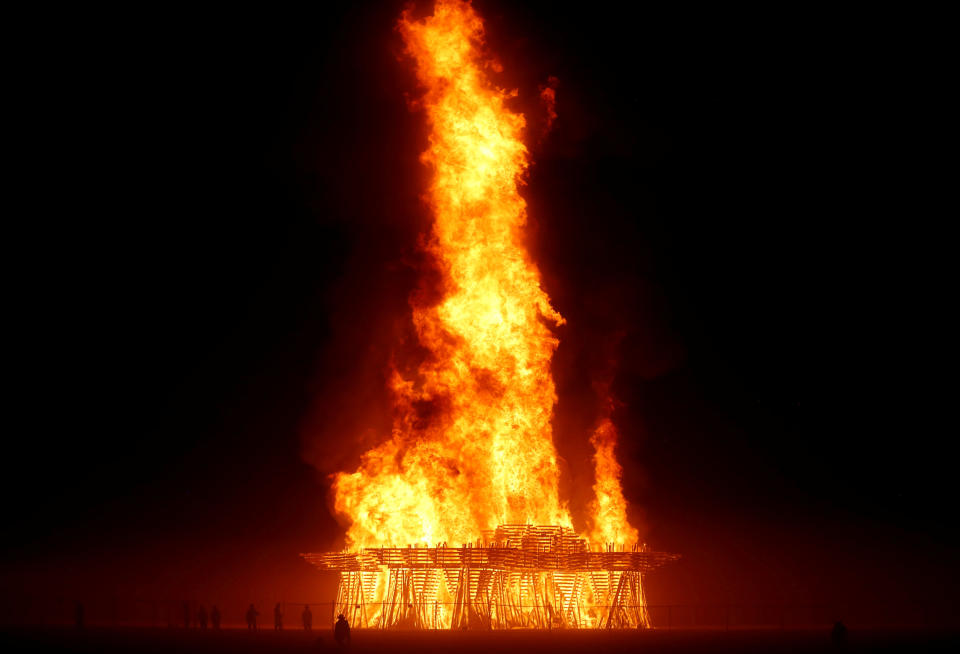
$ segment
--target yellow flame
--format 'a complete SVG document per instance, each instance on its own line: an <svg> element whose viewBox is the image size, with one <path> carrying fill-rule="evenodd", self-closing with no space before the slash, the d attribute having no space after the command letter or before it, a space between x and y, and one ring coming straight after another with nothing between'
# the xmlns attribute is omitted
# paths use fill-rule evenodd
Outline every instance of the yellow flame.
<svg viewBox="0 0 960 654"><path fill-rule="evenodd" d="M569 511L559 496L557 454L552 440L551 419L556 396L549 365L558 342L549 325L564 324L540 284L539 272L522 243L527 207L518 191L530 161L522 136L525 119L505 106L510 94L489 82L481 52L484 25L469 3L458 0L438 0L433 15L417 22L405 12L398 26L425 91L423 103L430 128L429 146L421 158L433 171L428 197L435 221L426 247L441 269L443 296L435 305L413 301L413 319L420 342L430 353L411 380L395 373L391 384L397 408L391 438L364 455L358 471L335 475L335 510L351 519L347 537L350 547L473 542L502 523L572 525ZM592 435L596 476L590 540L596 545L637 542L638 533L628 522L621 484L622 470L615 457L616 429L606 417Z"/></svg>
<svg viewBox="0 0 960 654"><path fill-rule="evenodd" d="M421 159L433 172L427 196L435 220L425 247L439 266L441 295L436 303L412 300L413 323L427 356L408 379L395 371L391 383L396 411L391 436L364 455L358 470L334 476L335 510L350 520L346 543L352 548L447 543L454 545L478 541L502 523L572 526L570 512L559 496L559 471L550 423L557 398L549 364L559 342L550 328L565 323L540 285L540 275L522 242L527 207L519 192L530 161L523 139L524 117L505 106L511 94L491 84L484 70L497 67L482 58L483 23L467 1L437 0L433 15L418 21L405 12L398 26L425 92L423 104L430 129L429 144ZM608 412L590 439L595 449L595 500L590 504L590 542L599 548L613 542L632 546L639 534L628 522L615 449L617 434ZM614 585L584 586L584 625L599 624ZM387 572L381 569L373 583L371 610L386 597ZM453 624L444 606L451 601L450 590L442 583L438 589L440 624ZM552 121L554 94L546 95Z"/></svg>
<svg viewBox="0 0 960 654"><path fill-rule="evenodd" d="M590 441L594 447L595 483L593 488L595 495L591 510L593 524L590 539L594 545L601 546L612 543L636 543L638 539L638 531L628 522L626 510L627 503L623 495L621 483L622 469L616 458L615 451L617 439L617 431L610 418L604 418L592 435Z"/></svg>
<svg viewBox="0 0 960 654"><path fill-rule="evenodd" d="M427 248L439 264L444 292L439 304L413 304L413 318L420 342L431 353L412 380L395 375L392 385L398 406L391 439L364 455L359 471L335 476L335 510L352 518L347 537L353 547L446 542L453 544L472 542L502 523L571 525L570 514L559 496L557 456L552 438L551 419L556 396L549 363L558 343L549 326L563 323L540 284L540 274L522 243L527 207L518 190L530 162L522 137L525 120L505 106L509 93L489 83L480 51L484 26L470 4L456 0L438 0L433 15L417 22L405 13L398 26L426 93L423 102L430 128L429 147L421 158L433 171L428 197L435 219Z"/></svg>

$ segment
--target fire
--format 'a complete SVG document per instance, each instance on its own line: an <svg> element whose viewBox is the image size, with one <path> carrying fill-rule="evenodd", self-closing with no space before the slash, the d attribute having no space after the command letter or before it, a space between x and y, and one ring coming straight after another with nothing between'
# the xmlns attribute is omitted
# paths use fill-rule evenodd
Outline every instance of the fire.
<svg viewBox="0 0 960 654"><path fill-rule="evenodd" d="M549 525L572 528L571 513L559 494L559 467L550 424L557 398L549 364L559 343L553 329L565 323L541 285L540 273L523 244L527 205L519 192L531 161L523 139L526 119L506 106L513 94L492 84L485 71L497 68L482 57L483 22L468 2L458 0L437 0L433 15L417 21L407 12L397 25L425 92L422 103L430 129L429 146L421 158L433 174L426 196L435 220L424 245L439 267L443 292L439 300L429 303L417 296L411 301L413 322L427 356L412 375L393 374L394 421L390 438L364 455L358 470L334 476L335 511L351 519L346 542L352 550L393 546L473 543L490 535L500 525ZM615 541L631 547L639 534L628 522L615 451L616 431L607 418L594 433L596 479L590 540L598 548ZM615 580L592 586L597 603L617 586ZM545 95L552 122L554 93L551 85ZM382 597L385 580L378 580L375 594Z"/></svg>
<svg viewBox="0 0 960 654"><path fill-rule="evenodd" d="M434 172L428 195L435 222L426 247L439 264L445 293L439 304L413 304L413 319L421 344L431 353L412 380L395 374L392 385L397 404L392 438L364 456L359 471L335 477L335 509L353 519L347 539L353 547L416 543L471 542L504 523L571 525L570 513L559 497L557 454L552 440L551 419L556 396L549 363L559 342L549 326L564 324L540 284L540 274L522 243L527 207L518 190L530 162L522 137L525 119L505 106L511 94L490 84L479 50L483 34L482 21L469 4L453 0L439 0L431 17L416 22L406 13L398 25L426 93L422 103L430 126L429 148L421 158Z"/></svg>
<svg viewBox="0 0 960 654"><path fill-rule="evenodd" d="M591 507L593 526L590 536L592 542L599 545L610 543L635 543L638 539L638 531L627 521L626 508L627 504L622 491L621 483L622 469L615 456L617 433L615 426L609 418L604 418L594 432L590 440L595 449L594 460L595 469L594 500Z"/></svg>

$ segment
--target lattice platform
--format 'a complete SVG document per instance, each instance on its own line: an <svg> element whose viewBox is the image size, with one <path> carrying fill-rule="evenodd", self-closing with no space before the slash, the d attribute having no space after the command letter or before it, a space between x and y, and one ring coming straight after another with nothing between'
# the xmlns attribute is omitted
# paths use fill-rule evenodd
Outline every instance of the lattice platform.
<svg viewBox="0 0 960 654"><path fill-rule="evenodd" d="M355 552L310 553L300 555L319 569L341 573L334 613L344 613L353 624L366 627L461 628L643 627L650 626L642 591L642 575L680 557L676 554L649 551L643 546L627 548L610 544L602 551L590 551L587 542L566 526L501 525L484 541L452 548L443 543L433 547L373 548Z"/></svg>

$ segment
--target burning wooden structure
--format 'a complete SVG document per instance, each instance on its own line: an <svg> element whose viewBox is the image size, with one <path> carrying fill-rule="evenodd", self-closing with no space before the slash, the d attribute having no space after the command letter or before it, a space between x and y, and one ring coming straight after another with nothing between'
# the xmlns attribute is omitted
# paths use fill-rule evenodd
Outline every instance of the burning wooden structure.
<svg viewBox="0 0 960 654"><path fill-rule="evenodd" d="M586 542L565 526L500 525L487 541L456 547L382 547L353 552L314 553L301 556L321 570L340 572L340 580L333 614L343 613L354 626L377 628L402 627L427 629L462 628L633 628L650 626L641 584L642 574L680 557L675 554L648 551L640 545L629 550L611 545L604 551L590 551Z"/></svg>
<svg viewBox="0 0 960 654"><path fill-rule="evenodd" d="M520 192L530 169L525 117L512 108L517 92L497 86L501 64L491 58L484 42L483 20L466 0L436 0L432 15L419 17L405 10L397 25L423 94L419 101L430 134L420 159L431 171L425 199L434 219L420 246L436 271L410 299L412 324L420 348L390 364L391 430L361 455L358 468L336 472L332 483L333 509L349 523L346 552L302 555L314 565L341 575L334 613L343 613L354 626L430 628L613 628L650 626L641 582L645 573L677 556L613 544L639 542L639 531L629 522L616 453L618 434L611 416L616 399L597 385L599 412L589 440L594 449L594 498L582 511L585 539L573 531L570 505L561 497L559 456L553 439L553 413L558 400L551 363L565 319L552 305L527 246L527 201ZM449 548L446 544L478 540L471 545Z"/></svg>

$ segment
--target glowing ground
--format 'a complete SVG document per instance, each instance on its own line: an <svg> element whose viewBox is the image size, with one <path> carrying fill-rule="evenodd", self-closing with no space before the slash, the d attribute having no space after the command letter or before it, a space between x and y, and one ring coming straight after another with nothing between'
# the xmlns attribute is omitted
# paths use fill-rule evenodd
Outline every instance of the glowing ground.
<svg viewBox="0 0 960 654"><path fill-rule="evenodd" d="M253 653L257 652L302 653L327 651L388 652L395 654L444 652L498 654L549 652L553 654L590 652L608 654L627 652L686 654L724 652L823 652L840 651L831 644L829 630L673 631L576 632L572 631L536 632L511 631L497 632L438 632L358 631L349 650L338 650L329 631L296 631L248 633L244 630L226 630L220 633L162 629L92 629L83 634L66 629L8 631L0 636L0 651L141 652ZM960 637L958 633L851 629L846 651L896 652L935 651L960 651Z"/></svg>

